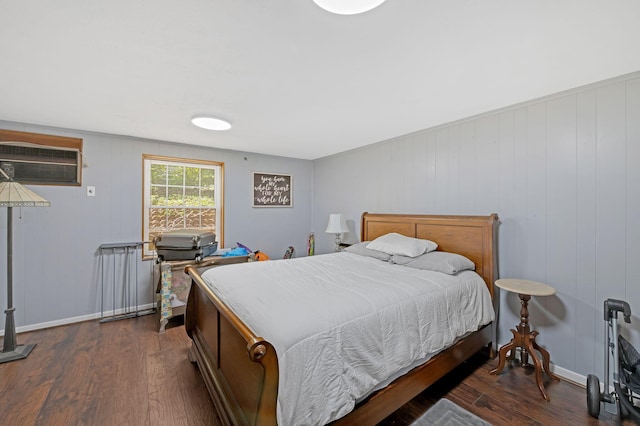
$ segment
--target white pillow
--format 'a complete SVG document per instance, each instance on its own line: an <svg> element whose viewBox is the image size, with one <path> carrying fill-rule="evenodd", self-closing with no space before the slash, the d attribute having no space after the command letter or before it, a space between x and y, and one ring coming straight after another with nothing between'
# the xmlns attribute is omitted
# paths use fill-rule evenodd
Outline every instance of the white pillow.
<svg viewBox="0 0 640 426"><path fill-rule="evenodd" d="M393 255L390 262L414 268L428 270L437 271L452 275L464 270L475 270L475 264L467 258L459 254L440 251L433 251L421 255L417 257L412 258L404 256Z"/></svg>
<svg viewBox="0 0 640 426"><path fill-rule="evenodd" d="M393 255L401 255L411 257L415 257L427 252L433 251L437 249L438 245L433 241L409 237L396 233L389 233L375 239L365 247L371 250L378 250Z"/></svg>
<svg viewBox="0 0 640 426"><path fill-rule="evenodd" d="M365 242L362 242L351 245L345 248L344 251L347 252L364 256L372 257L381 260L385 261L389 261L392 255L379 251L367 249L367 245L369 244L369 240Z"/></svg>

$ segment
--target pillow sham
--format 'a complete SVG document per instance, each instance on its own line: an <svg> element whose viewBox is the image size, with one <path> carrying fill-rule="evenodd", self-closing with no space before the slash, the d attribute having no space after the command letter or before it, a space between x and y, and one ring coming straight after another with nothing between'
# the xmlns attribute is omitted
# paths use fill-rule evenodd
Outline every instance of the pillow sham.
<svg viewBox="0 0 640 426"><path fill-rule="evenodd" d="M471 260L460 254L440 251L433 251L414 258L405 256L393 255L390 262L418 269L437 271L452 275L464 270L475 270L475 265Z"/></svg>
<svg viewBox="0 0 640 426"><path fill-rule="evenodd" d="M381 260L385 261L389 261L392 255L376 250L368 249L367 246L369 243L369 241L365 241L348 246L343 251L364 256L372 257Z"/></svg>
<svg viewBox="0 0 640 426"><path fill-rule="evenodd" d="M428 240L409 237L396 233L390 233L381 236L375 239L368 244L366 248L381 251L393 255L401 255L411 257L415 257L427 252L436 250L438 246L435 242Z"/></svg>

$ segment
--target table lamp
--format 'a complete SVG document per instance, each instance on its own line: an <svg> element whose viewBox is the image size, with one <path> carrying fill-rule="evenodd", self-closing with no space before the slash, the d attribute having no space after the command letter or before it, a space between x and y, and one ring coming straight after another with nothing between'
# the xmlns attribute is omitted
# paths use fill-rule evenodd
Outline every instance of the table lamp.
<svg viewBox="0 0 640 426"><path fill-rule="evenodd" d="M16 181L6 173L4 169L0 167L0 179L4 178L0 183L0 207L7 207L7 309L4 311L6 315L3 348L0 354L0 363L3 363L26 358L36 344L24 345L17 345L16 340L16 334L14 318L14 309L12 299L12 207L43 207L50 206L50 202L42 198Z"/></svg>
<svg viewBox="0 0 640 426"><path fill-rule="evenodd" d="M325 232L335 234L335 252L340 251L339 247L341 240L341 234L346 233L349 231L345 218L342 214L338 213L339 214L332 214L330 215L328 224Z"/></svg>

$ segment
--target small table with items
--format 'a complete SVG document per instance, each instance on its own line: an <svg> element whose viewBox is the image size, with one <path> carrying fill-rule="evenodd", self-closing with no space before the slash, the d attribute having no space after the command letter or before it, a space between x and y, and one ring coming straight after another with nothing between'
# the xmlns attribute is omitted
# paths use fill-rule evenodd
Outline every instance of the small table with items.
<svg viewBox="0 0 640 426"><path fill-rule="evenodd" d="M196 265L199 270L203 271L210 268L224 265L247 262L250 256L209 256L198 262L194 260L166 261L158 261L159 276L156 289L158 304L158 309L160 312L160 325L159 332L163 333L169 320L174 317L184 315L191 283L191 277L184 272L185 268L190 265Z"/></svg>
<svg viewBox="0 0 640 426"><path fill-rule="evenodd" d="M536 343L535 338L539 333L536 331L531 331L528 319L529 315L528 308L528 302L532 296L549 296L555 294L555 289L549 285L533 281L518 279L500 279L495 282L496 286L508 291L513 292L518 294L522 305L520 313L521 317L521 322L516 326L517 330L511 329L513 336L512 340L508 343L502 346L499 351L499 363L497 367L490 372L490 374L497 374L501 372L504 367L506 359L506 354L510 352L509 360L515 360L516 347L521 349L521 363L522 367L532 367L528 362L529 355L531 357L535 371L536 382L541 393L545 400L550 400L545 390L542 380L542 370L553 380L559 380L559 378L551 373L550 368L550 353ZM539 351L542 356L542 364L536 355L535 350Z"/></svg>

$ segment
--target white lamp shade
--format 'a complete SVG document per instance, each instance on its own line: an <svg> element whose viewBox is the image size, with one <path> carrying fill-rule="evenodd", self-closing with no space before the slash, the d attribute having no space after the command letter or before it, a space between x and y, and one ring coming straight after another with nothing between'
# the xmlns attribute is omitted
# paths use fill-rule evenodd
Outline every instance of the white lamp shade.
<svg viewBox="0 0 640 426"><path fill-rule="evenodd" d="M328 224L325 232L328 233L338 234L345 233L349 232L349 229L346 223L346 221L343 214L332 214L330 215Z"/></svg>
<svg viewBox="0 0 640 426"><path fill-rule="evenodd" d="M19 183L12 180L10 181L0 182L0 207L45 207L50 206L50 202L41 197Z"/></svg>

